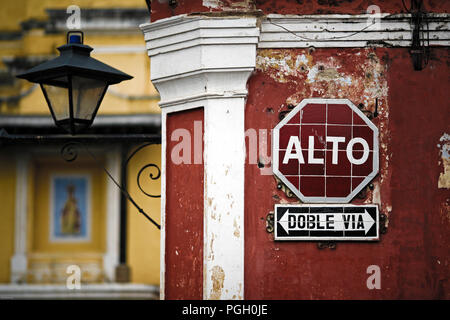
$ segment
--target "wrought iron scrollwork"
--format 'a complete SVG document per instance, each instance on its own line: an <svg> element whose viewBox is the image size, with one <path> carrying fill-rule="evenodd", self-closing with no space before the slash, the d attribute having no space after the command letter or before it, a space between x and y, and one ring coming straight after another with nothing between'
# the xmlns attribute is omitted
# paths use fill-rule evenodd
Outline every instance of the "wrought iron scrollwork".
<svg viewBox="0 0 450 320"><path fill-rule="evenodd" d="M61 157L67 162L72 162L76 160L78 156L78 149L81 145L86 151L96 162L105 172L108 176L121 191L125 196L137 209L141 213L159 229L160 229L160 225L154 221L151 217L147 215L141 207L139 207L135 201L124 187L118 183L110 173L101 163L94 154L90 151L86 145L78 141L72 141L63 145L60 151ZM144 171L150 168L156 169L156 174L153 170L149 174L149 178L152 180L158 180L161 176L161 171L158 165L150 163L143 166L139 171L137 175L137 183L138 187L142 193L149 197L154 198L160 198L162 195L154 195L149 193L144 190L141 184L140 178ZM148 146L154 143L147 143L140 146L130 154L130 155L124 162L123 160L122 166L127 166L129 162L137 152Z"/></svg>
<svg viewBox="0 0 450 320"><path fill-rule="evenodd" d="M142 193L149 197L154 198L159 198L161 197L160 193L159 195L154 195L147 192L142 187L140 178L144 171L148 168L155 168L156 170L156 174L155 176L153 171L150 171L149 176L150 180L157 180L159 179L161 175L161 171L158 165L151 163L145 165L138 171L137 178L137 183L138 187ZM130 160L141 150L148 146L152 145L152 143L147 143L140 146L133 151L126 160L125 162L124 160L123 166L127 166Z"/></svg>
<svg viewBox="0 0 450 320"><path fill-rule="evenodd" d="M60 152L61 156L65 161L70 162L71 162L77 159L78 155L77 145L79 145L79 143L77 142L70 142L65 144L64 144Z"/></svg>
<svg viewBox="0 0 450 320"><path fill-rule="evenodd" d="M149 174L150 179L154 180L158 180L160 178L161 174L160 168L155 164L147 164L140 169L137 176L137 183L138 187L142 193L144 193L146 196L154 198L159 198L162 196L160 195L153 195L146 192L142 187L140 181L141 174L148 168L156 168L157 172L156 177L151 171Z"/></svg>

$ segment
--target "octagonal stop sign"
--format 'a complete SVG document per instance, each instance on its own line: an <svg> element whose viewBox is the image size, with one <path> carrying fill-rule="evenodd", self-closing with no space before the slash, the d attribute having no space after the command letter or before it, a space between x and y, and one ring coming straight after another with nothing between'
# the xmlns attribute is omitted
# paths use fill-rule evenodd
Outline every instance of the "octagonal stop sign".
<svg viewBox="0 0 450 320"><path fill-rule="evenodd" d="M379 162L378 129L349 99L305 99L296 107L274 128L273 137L273 173L302 201L308 203L345 203L349 201L378 174Z"/></svg>

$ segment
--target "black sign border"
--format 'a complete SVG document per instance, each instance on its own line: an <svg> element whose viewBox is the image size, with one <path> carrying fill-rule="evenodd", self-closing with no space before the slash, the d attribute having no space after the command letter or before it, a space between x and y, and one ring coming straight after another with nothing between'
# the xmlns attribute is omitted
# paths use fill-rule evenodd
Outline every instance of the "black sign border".
<svg viewBox="0 0 450 320"><path fill-rule="evenodd" d="M350 241L359 242L375 242L380 240L379 229L379 223L380 219L379 212L379 206L375 204L353 205L351 204L275 204L274 213L274 241L280 242L287 241L339 241L346 242ZM320 207L327 207L358 208L362 208L366 207L375 208L376 212L375 226L376 228L376 236L364 237L359 236L351 237L353 236L323 237L298 236L288 237L277 237L278 231L277 208L281 207L292 207L297 208L300 210L305 208Z"/></svg>

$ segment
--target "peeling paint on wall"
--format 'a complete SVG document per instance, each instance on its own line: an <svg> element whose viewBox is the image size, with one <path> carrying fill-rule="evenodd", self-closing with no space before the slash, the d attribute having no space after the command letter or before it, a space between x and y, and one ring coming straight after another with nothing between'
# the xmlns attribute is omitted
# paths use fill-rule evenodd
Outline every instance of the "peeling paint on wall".
<svg viewBox="0 0 450 320"><path fill-rule="evenodd" d="M218 300L221 298L223 286L224 284L225 274L223 269L219 266L214 266L212 269L211 275L211 279L213 284L213 288L211 290L210 295L210 299L214 300Z"/></svg>
<svg viewBox="0 0 450 320"><path fill-rule="evenodd" d="M450 135L446 133L444 133L441 137L439 141L438 148L440 148L440 153L442 162L439 164L442 164L443 168L443 172L440 173L438 181L438 188L450 189Z"/></svg>
<svg viewBox="0 0 450 320"><path fill-rule="evenodd" d="M260 49L257 54L256 65L257 71L263 73L285 88L288 95L284 102L273 109L279 112L286 109L287 105L296 105L306 98L318 97L323 98L347 98L360 108L366 115L371 117L376 109L378 116L372 120L379 129L380 153L380 173L376 181L379 185L376 190L367 190L366 202L371 203L377 203L380 207L381 211L388 214L393 210L389 199L380 195L384 183L388 183L391 172L388 168L392 154L389 148L391 136L389 129L388 83L387 78L389 58L386 52L371 48L328 51L311 47L307 49Z"/></svg>
<svg viewBox="0 0 450 320"><path fill-rule="evenodd" d="M219 0L203 0L202 6L203 5L205 7L211 8L215 8L215 9L220 7L221 3L221 1Z"/></svg>
<svg viewBox="0 0 450 320"><path fill-rule="evenodd" d="M388 90L386 78L386 64L382 62L373 49L366 48L357 54L351 51L340 52L335 55L322 55L314 54L315 49L301 50L277 50L269 49L259 50L256 61L256 69L265 72L276 81L280 83L294 82L299 84L299 89L295 94L288 98L287 103L297 104L303 99L307 97L338 98L358 97L358 102L363 103L371 112L375 108L375 98L381 99L386 98Z"/></svg>
<svg viewBox="0 0 450 320"><path fill-rule="evenodd" d="M238 9L247 11L252 10L258 10L264 14L271 14L273 13L291 15L341 14L358 14L365 13L367 8L372 5L377 5L380 9L382 13L402 13L404 8L395 1L377 0L330 0L326 1L322 0L309 1L295 0L227 0L179 0L177 5L174 9L168 5L168 0L160 0L158 1L152 1L151 10L151 20L155 21L180 14L189 14L203 12L225 11ZM448 0L424 0L424 8L429 12L449 12L450 4Z"/></svg>
<svg viewBox="0 0 450 320"><path fill-rule="evenodd" d="M239 226L236 221L236 217L233 222L234 231L233 233L236 238L239 238L240 237L240 233Z"/></svg>
<svg viewBox="0 0 450 320"><path fill-rule="evenodd" d="M255 5L253 0L236 1L226 0L202 0L202 5L207 8L214 9L220 9L224 10L231 9L254 9Z"/></svg>
<svg viewBox="0 0 450 320"><path fill-rule="evenodd" d="M447 223L450 223L450 199L447 199L447 201L443 202L440 207L440 213L441 217L447 221Z"/></svg>
<svg viewBox="0 0 450 320"><path fill-rule="evenodd" d="M213 244L214 246L215 235L213 232L211 235L210 248L208 256L208 260L211 261L215 260L214 259L214 248Z"/></svg>

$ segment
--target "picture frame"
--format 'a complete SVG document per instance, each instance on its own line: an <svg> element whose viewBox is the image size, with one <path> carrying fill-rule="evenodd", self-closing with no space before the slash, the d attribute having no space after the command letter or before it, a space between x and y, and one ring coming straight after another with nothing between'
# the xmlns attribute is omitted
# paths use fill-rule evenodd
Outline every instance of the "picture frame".
<svg viewBox="0 0 450 320"><path fill-rule="evenodd" d="M53 174L50 178L50 229L50 242L85 242L90 241L91 237L91 177L87 174Z"/></svg>

